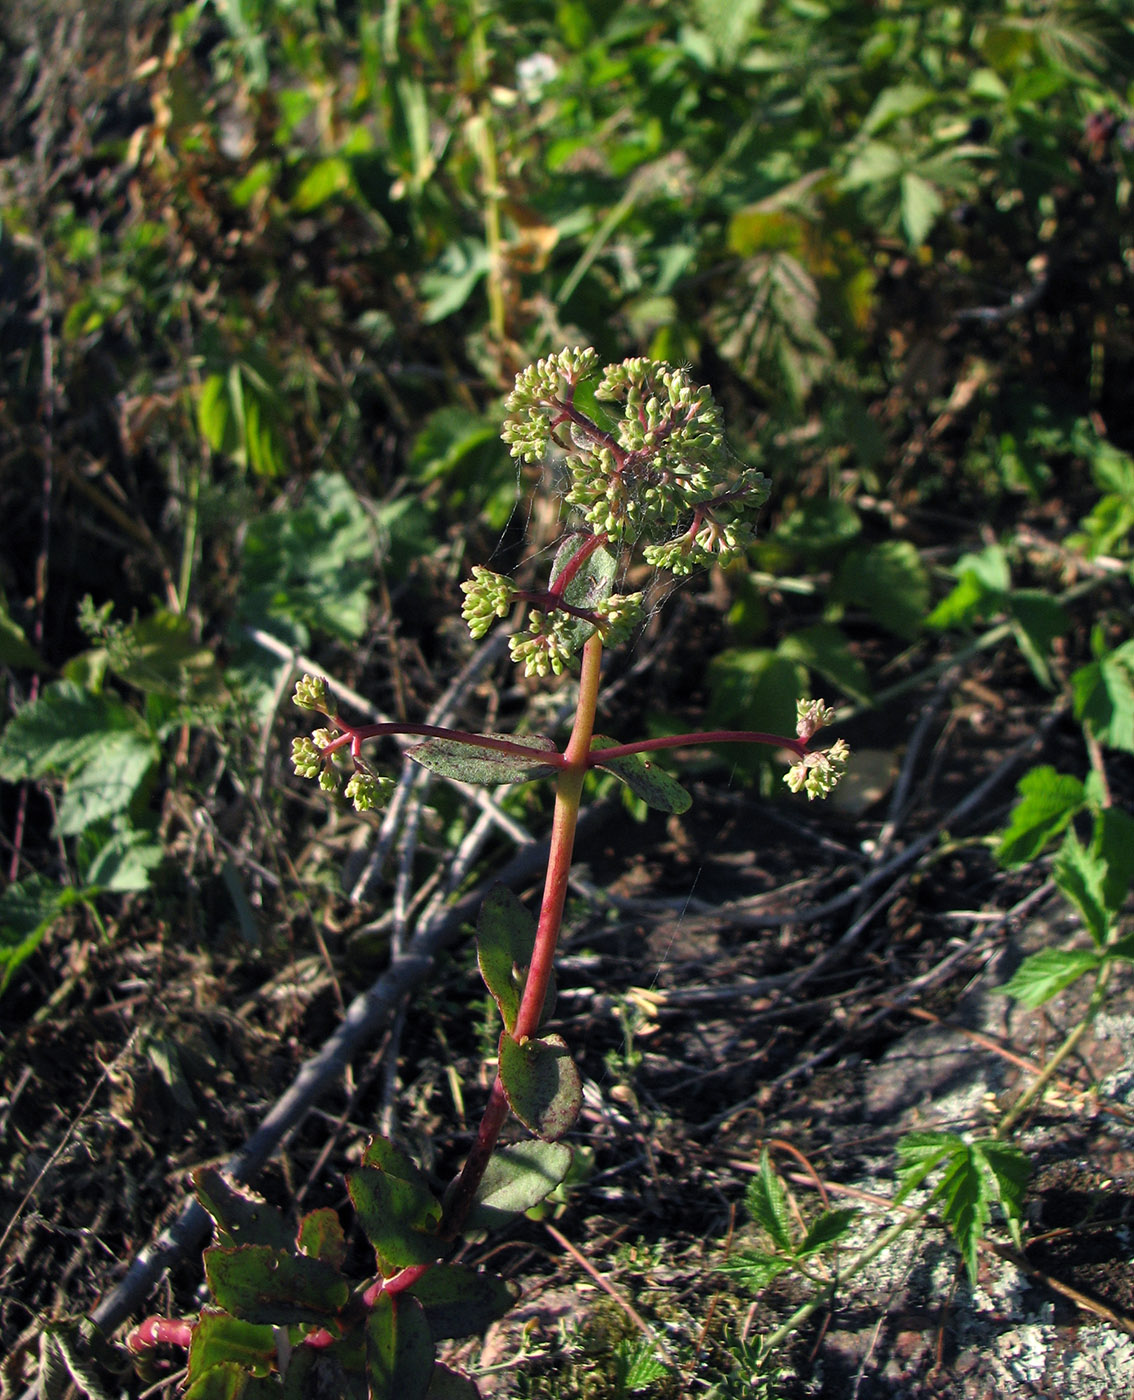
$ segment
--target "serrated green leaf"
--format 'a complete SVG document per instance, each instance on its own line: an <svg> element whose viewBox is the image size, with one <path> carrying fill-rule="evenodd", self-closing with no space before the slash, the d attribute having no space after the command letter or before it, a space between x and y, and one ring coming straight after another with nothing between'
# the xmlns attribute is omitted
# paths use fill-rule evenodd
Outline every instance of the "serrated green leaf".
<svg viewBox="0 0 1134 1400"><path fill-rule="evenodd" d="M324 1324L345 1307L351 1292L347 1281L331 1264L285 1249L276 1249L264 1244L209 1248L204 1254L206 1278L217 1304L227 1312L250 1322L284 1326L308 1323Z"/></svg>
<svg viewBox="0 0 1134 1400"><path fill-rule="evenodd" d="M275 1330L271 1325L252 1323L226 1313L204 1309L194 1327L188 1355L188 1368L191 1379L198 1377L211 1367L227 1362L237 1365L254 1376L265 1376L276 1367L278 1353Z"/></svg>
<svg viewBox="0 0 1134 1400"><path fill-rule="evenodd" d="M916 1132L905 1135L897 1145L899 1160L897 1175L900 1185L895 1200L900 1203L910 1195L934 1169L963 1143L953 1134L937 1132Z"/></svg>
<svg viewBox="0 0 1134 1400"><path fill-rule="evenodd" d="M1018 800L1012 811L1008 825L1002 835L996 853L997 859L1006 869L1035 859L1053 838L1061 834L1085 803L1084 785L1072 775L1061 774L1048 764L1030 769L1017 784Z"/></svg>
<svg viewBox="0 0 1134 1400"><path fill-rule="evenodd" d="M194 1171L192 1179L197 1198L216 1223L219 1241L223 1244L259 1244L285 1250L291 1247L294 1236L281 1211L267 1202L250 1188L239 1185L217 1168L205 1167Z"/></svg>
<svg viewBox="0 0 1134 1400"><path fill-rule="evenodd" d="M595 762L593 767L616 777L650 808L672 814L682 814L693 804L689 792L645 754L637 753L618 757L605 762ZM617 741L601 734L592 737L592 751L615 746Z"/></svg>
<svg viewBox="0 0 1134 1400"><path fill-rule="evenodd" d="M566 1178L572 1162L572 1151L565 1144L535 1140L498 1150L491 1158L477 1191L466 1225L471 1229L495 1230L505 1227L518 1215L536 1206Z"/></svg>
<svg viewBox="0 0 1134 1400"><path fill-rule="evenodd" d="M559 752L554 741L544 736L523 736L491 734L481 737L503 740L533 752L530 758L500 749L446 739L432 738L407 750L407 755L422 766L444 777L468 783L493 785L522 783L553 774L558 770L546 761L546 755Z"/></svg>
<svg viewBox="0 0 1134 1400"><path fill-rule="evenodd" d="M1078 950L1045 949L1025 959L1006 983L998 991L1031 1009L1042 1005L1085 974L1101 966L1102 956L1094 951Z"/></svg>
<svg viewBox="0 0 1134 1400"><path fill-rule="evenodd" d="M132 731L117 731L105 735L101 743L87 754L82 762L73 766L57 811L56 832L62 836L78 835L94 823L123 812L129 807L157 760L160 751L151 739Z"/></svg>
<svg viewBox="0 0 1134 1400"><path fill-rule="evenodd" d="M514 893L504 885L495 885L486 895L478 915L477 947L478 965L483 979L498 1007L506 1031L511 1034L514 1029L527 970L535 944L536 922Z"/></svg>
<svg viewBox="0 0 1134 1400"><path fill-rule="evenodd" d="M1134 817L1120 807L1114 806L1097 811L1091 849L1101 858L1105 871L1101 887L1102 903L1112 917L1117 917L1124 905L1134 878Z"/></svg>
<svg viewBox="0 0 1134 1400"><path fill-rule="evenodd" d="M503 1279L462 1265L446 1264L430 1269L408 1290L421 1304L433 1341L480 1334L512 1307L519 1295L519 1287Z"/></svg>
<svg viewBox="0 0 1134 1400"><path fill-rule="evenodd" d="M870 703L872 694L868 674L864 665L853 653L848 640L840 628L830 624L821 623L789 633L776 645L778 653L807 667L809 671L817 672L845 694L865 703Z"/></svg>
<svg viewBox="0 0 1134 1400"><path fill-rule="evenodd" d="M978 1247L989 1218L989 1205L987 1183L974 1160L971 1148L964 1147L947 1158L942 1179L934 1193L946 1223L959 1249L971 1283L976 1283Z"/></svg>
<svg viewBox="0 0 1134 1400"><path fill-rule="evenodd" d="M366 1366L370 1400L425 1400L434 1369L435 1347L420 1303L405 1291L396 1295L382 1293L366 1321Z"/></svg>
<svg viewBox="0 0 1134 1400"><path fill-rule="evenodd" d="M878 624L905 640L913 639L920 631L929 603L930 591L928 575L915 547L905 540L889 540L871 545L852 548L841 562L832 584L832 598L846 604L865 608Z"/></svg>
<svg viewBox="0 0 1134 1400"><path fill-rule="evenodd" d="M766 1149L761 1154L759 1171L750 1183L745 1194L746 1207L752 1219L769 1236L776 1248L787 1253L794 1253L792 1221L785 1189Z"/></svg>
<svg viewBox="0 0 1134 1400"><path fill-rule="evenodd" d="M832 1210L824 1210L808 1229L796 1252L800 1258L826 1249L846 1236L859 1212L854 1208L841 1208Z"/></svg>
<svg viewBox="0 0 1134 1400"><path fill-rule="evenodd" d="M321 1259L337 1268L341 1268L345 1260L346 1244L343 1228L337 1212L328 1206L306 1213L300 1222L296 1243L302 1252L312 1257Z"/></svg>
<svg viewBox="0 0 1134 1400"><path fill-rule="evenodd" d="M1066 631L1070 624L1069 614L1059 601L1039 590L1014 590L1008 597L1009 612L1017 642L1037 679L1047 688L1054 688L1048 659L1054 641Z"/></svg>
<svg viewBox="0 0 1134 1400"><path fill-rule="evenodd" d="M223 681L214 650L199 643L188 618L163 609L128 625L107 641L106 650L108 668L126 682L147 693L198 701L219 698L223 692Z"/></svg>
<svg viewBox="0 0 1134 1400"><path fill-rule="evenodd" d="M248 1371L235 1362L223 1362L194 1377L184 1392L184 1400L239 1400L252 1379Z"/></svg>
<svg viewBox="0 0 1134 1400"><path fill-rule="evenodd" d="M153 869L164 859L164 850L148 832L128 828L107 833L103 827L84 832L83 849L78 861L83 884L87 889L120 893L141 891L151 887Z"/></svg>
<svg viewBox="0 0 1134 1400"><path fill-rule="evenodd" d="M33 954L63 910L78 898L74 891L57 886L36 873L8 886L0 895L0 992L6 987L17 968Z"/></svg>
<svg viewBox="0 0 1134 1400"><path fill-rule="evenodd" d="M1106 867L1104 860L1098 853L1083 846L1072 830L1066 833L1053 867L1053 879L1065 897L1075 905L1090 936L1097 946L1101 947L1106 940L1109 918L1105 895Z"/></svg>
<svg viewBox="0 0 1134 1400"><path fill-rule="evenodd" d="M620 1394L634 1393L645 1389L668 1374L670 1369L659 1357L654 1343L645 1337L621 1339L616 1345L614 1354L616 1383Z"/></svg>
<svg viewBox="0 0 1134 1400"><path fill-rule="evenodd" d="M582 1087L578 1072L562 1037L551 1035L518 1042L505 1032L500 1039L499 1072L512 1112L537 1136L548 1142L558 1140L574 1125L582 1105Z"/></svg>
<svg viewBox="0 0 1134 1400"><path fill-rule="evenodd" d="M746 1250L736 1254L717 1266L717 1271L729 1275L744 1287L755 1293L761 1292L771 1282L786 1271L791 1265L790 1259L784 1256L753 1250Z"/></svg>
<svg viewBox="0 0 1134 1400"><path fill-rule="evenodd" d="M58 681L47 687L39 699L21 708L9 723L0 739L0 778L13 782L53 775L67 776L94 755L107 739L120 734L140 733L138 719L114 697L93 694L68 681Z"/></svg>
<svg viewBox="0 0 1134 1400"><path fill-rule="evenodd" d="M926 625L938 630L967 627L990 612L996 612L1003 603L1003 595L991 591L973 571L965 571L949 593L942 599L926 618Z"/></svg>
<svg viewBox="0 0 1134 1400"><path fill-rule="evenodd" d="M1134 752L1134 641L1129 641L1097 660L1075 671L1071 678L1076 718L1087 726L1102 743L1127 752Z"/></svg>

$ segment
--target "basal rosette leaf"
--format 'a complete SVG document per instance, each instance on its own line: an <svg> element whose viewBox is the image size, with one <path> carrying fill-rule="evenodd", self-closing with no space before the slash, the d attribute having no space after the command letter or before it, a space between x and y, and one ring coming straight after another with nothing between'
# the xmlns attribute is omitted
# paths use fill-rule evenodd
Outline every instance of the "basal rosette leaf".
<svg viewBox="0 0 1134 1400"><path fill-rule="evenodd" d="M436 1233L441 1214L440 1204L429 1188L424 1176L406 1155L385 1139L374 1138L368 1148L362 1166L348 1176L348 1190L363 1230L375 1251L381 1271L388 1276L407 1266L430 1263L439 1257L444 1248Z"/></svg>
<svg viewBox="0 0 1134 1400"><path fill-rule="evenodd" d="M189 1377L196 1378L212 1367L222 1363L233 1363L254 1376L266 1376L277 1366L278 1354L275 1328L267 1324L252 1323L224 1312L204 1309L194 1327L188 1355Z"/></svg>
<svg viewBox="0 0 1134 1400"><path fill-rule="evenodd" d="M395 1295L382 1293L366 1321L366 1367L370 1400L425 1400L434 1370L435 1348L423 1307L417 1299L405 1292Z"/></svg>
<svg viewBox="0 0 1134 1400"><path fill-rule="evenodd" d="M249 1188L239 1186L228 1176L213 1166L196 1170L192 1176L195 1192L201 1204L216 1223L219 1242L223 1245L261 1244L285 1251L294 1245L294 1233L281 1212Z"/></svg>
<svg viewBox="0 0 1134 1400"><path fill-rule="evenodd" d="M248 1322L285 1326L299 1324L325 1325L346 1306L350 1291L349 1283L337 1269L324 1261L283 1249L258 1244L206 1249L204 1256L206 1277L214 1299L222 1309Z"/></svg>
<svg viewBox="0 0 1134 1400"><path fill-rule="evenodd" d="M407 755L422 766L443 777L474 784L491 785L519 783L550 775L557 771L556 765L547 762L547 755L559 753L554 741L544 736L523 736L488 734L481 738L502 740L521 749L531 750L531 756L492 746L439 738L431 738L407 750Z"/></svg>
<svg viewBox="0 0 1134 1400"><path fill-rule="evenodd" d="M596 761L593 766L616 777L650 808L670 814L680 815L690 808L692 799L688 791L659 766L644 754L635 753L616 757L606 761ZM595 735L592 740L592 752L616 746L617 741L605 735Z"/></svg>
<svg viewBox="0 0 1134 1400"><path fill-rule="evenodd" d="M505 1032L500 1041L499 1073L510 1105L514 1113L536 1136L553 1142L568 1132L575 1122L582 1105L582 1089L579 1074L561 1037L554 1035L518 1042Z"/></svg>
<svg viewBox="0 0 1134 1400"><path fill-rule="evenodd" d="M463 1265L441 1265L427 1271L407 1292L421 1304L433 1341L480 1334L512 1307L519 1295L519 1287L503 1279Z"/></svg>

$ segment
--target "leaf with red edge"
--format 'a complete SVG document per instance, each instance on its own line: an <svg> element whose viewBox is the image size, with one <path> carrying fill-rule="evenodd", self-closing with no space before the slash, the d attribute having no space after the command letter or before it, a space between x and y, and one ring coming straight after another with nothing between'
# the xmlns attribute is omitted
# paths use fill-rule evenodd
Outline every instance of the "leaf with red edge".
<svg viewBox="0 0 1134 1400"><path fill-rule="evenodd" d="M237 1185L233 1179L216 1168L208 1167L194 1171L192 1178L196 1194L200 1202L216 1222L219 1240L223 1244L260 1244L288 1250L295 1238L282 1212L248 1188Z"/></svg>
<svg viewBox="0 0 1134 1400"><path fill-rule="evenodd" d="M369 1145L361 1167L348 1175L348 1190L359 1217L359 1222L375 1250L381 1271L388 1276L403 1267L432 1262L438 1258L444 1248L436 1233L441 1214L441 1207L420 1170L407 1155L386 1139L375 1137Z"/></svg>
<svg viewBox="0 0 1134 1400"><path fill-rule="evenodd" d="M286 1250L279 1250L263 1245L247 1245L230 1248L216 1247L204 1251L206 1278L217 1304L226 1311L249 1322L282 1325L309 1323L325 1324L345 1307L351 1290L347 1281L330 1263Z"/></svg>
<svg viewBox="0 0 1134 1400"><path fill-rule="evenodd" d="M612 595L617 572L617 559L604 547L590 545L594 537L587 532L568 536L559 547L550 574L550 583L553 590L565 571L570 569L581 550L590 550L562 590L563 601L576 608L593 611ZM575 650L584 643L595 630L594 624L584 619L572 619L567 626L571 647Z"/></svg>
<svg viewBox="0 0 1134 1400"><path fill-rule="evenodd" d="M366 1365L370 1400L425 1400L434 1370L435 1347L421 1304L407 1293L392 1294L382 1293L366 1321Z"/></svg>
<svg viewBox="0 0 1134 1400"><path fill-rule="evenodd" d="M574 1125L582 1105L582 1089L579 1075L563 1039L555 1034L518 1042L505 1032L500 1041L499 1072L510 1106L518 1118L537 1136L547 1141L553 1141L563 1136Z"/></svg>
<svg viewBox="0 0 1134 1400"><path fill-rule="evenodd" d="M297 1237L298 1246L303 1253L312 1257L324 1260L337 1268L341 1268L346 1256L346 1243L342 1225L336 1210L326 1207L309 1212L301 1220Z"/></svg>
<svg viewBox="0 0 1134 1400"><path fill-rule="evenodd" d="M254 1323L233 1316L228 1313L204 1309L194 1327L188 1355L188 1372L191 1382L222 1362L231 1362L254 1376L266 1376L276 1367L278 1355L275 1330L271 1325Z"/></svg>

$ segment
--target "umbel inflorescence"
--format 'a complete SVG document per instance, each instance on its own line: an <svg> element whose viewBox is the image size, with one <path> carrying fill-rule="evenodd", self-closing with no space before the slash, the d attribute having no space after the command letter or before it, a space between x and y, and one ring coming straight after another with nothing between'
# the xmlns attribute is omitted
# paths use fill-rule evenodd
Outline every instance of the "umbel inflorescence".
<svg viewBox="0 0 1134 1400"><path fill-rule="evenodd" d="M695 386L686 370L638 357L605 368L593 395L597 402L619 406L609 426L599 423L575 403L578 386L599 371L594 349L563 350L524 369L507 401L502 437L520 462L541 463L561 451L570 478L564 501L577 512L581 527L558 557L549 588L541 593L520 589L513 580L478 566L466 584L463 614L474 636L481 637L496 618L507 616L517 601L529 604L525 629L512 637L512 656L531 675L558 674L596 629L606 645L616 645L632 632L643 617L641 594L616 595L609 586L577 598L571 591L576 571L593 550L611 558L610 583L635 548L648 564L678 575L743 556L753 536L753 517L768 495L767 481L758 470L737 468L724 443L721 412L707 386Z"/></svg>

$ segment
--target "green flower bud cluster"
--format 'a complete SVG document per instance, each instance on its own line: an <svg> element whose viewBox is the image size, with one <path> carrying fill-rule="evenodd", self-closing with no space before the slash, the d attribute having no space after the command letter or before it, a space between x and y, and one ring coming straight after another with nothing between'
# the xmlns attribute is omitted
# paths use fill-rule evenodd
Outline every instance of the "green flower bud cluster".
<svg viewBox="0 0 1134 1400"><path fill-rule="evenodd" d="M292 742L292 766L298 776L317 781L323 792L337 792L341 779L335 767L336 751L328 752L328 748L339 734L335 728L322 727L313 731L310 736L296 737ZM371 810L380 805L394 784L390 779L375 774L358 759L353 758L354 769L346 784L345 795L359 812ZM304 675L296 685L293 701L299 708L316 711L330 717L328 707L330 703L324 678Z"/></svg>
<svg viewBox="0 0 1134 1400"><path fill-rule="evenodd" d="M526 676L544 677L550 674L561 675L576 648L573 633L576 621L563 612L546 613L533 608L528 614L526 630L511 636L511 660L524 664Z"/></svg>
<svg viewBox="0 0 1134 1400"><path fill-rule="evenodd" d="M559 353L539 360L517 375L514 388L506 400L506 419L501 438L511 446L511 455L525 463L541 463L551 447L553 428L566 405L572 403L576 385L596 369L598 362L597 351L588 349L565 349Z"/></svg>
<svg viewBox="0 0 1134 1400"><path fill-rule="evenodd" d="M827 796L834 788L844 773L850 752L845 740L839 739L828 750L809 753L794 763L784 776L784 780L792 792L806 791L809 800Z"/></svg>
<svg viewBox="0 0 1134 1400"><path fill-rule="evenodd" d="M475 640L485 635L495 618L506 616L516 596L516 589L511 580L480 566L474 566L472 579L463 583L461 587L466 596L462 609L462 616Z"/></svg>
<svg viewBox="0 0 1134 1400"><path fill-rule="evenodd" d="M796 730L797 736L806 743L821 728L831 723L835 717L835 710L820 700L801 699L796 702L797 721Z"/></svg>
<svg viewBox="0 0 1134 1400"><path fill-rule="evenodd" d="M612 595L598 604L595 611L600 620L597 625L605 645L613 647L624 644L644 619L643 594L639 592L629 595Z"/></svg>

